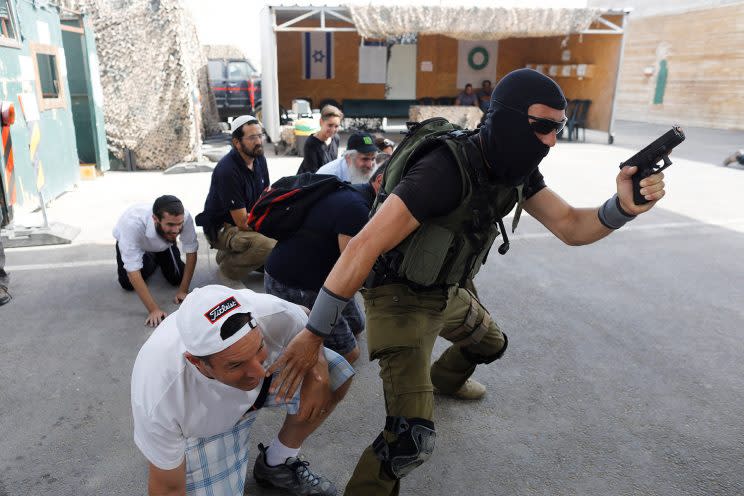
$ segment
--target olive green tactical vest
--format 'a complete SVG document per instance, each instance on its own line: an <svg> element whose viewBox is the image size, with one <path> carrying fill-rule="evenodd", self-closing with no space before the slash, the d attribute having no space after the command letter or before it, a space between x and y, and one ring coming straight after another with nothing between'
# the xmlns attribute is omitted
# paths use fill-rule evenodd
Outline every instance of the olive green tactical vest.
<svg viewBox="0 0 744 496"><path fill-rule="evenodd" d="M450 149L455 158L462 181L462 201L455 210L444 216L428 219L388 254L384 256L386 271L392 271L395 279L408 281L420 286L449 286L463 283L477 274L495 240L500 234L497 223L513 209L515 205L520 204L513 223L514 230L521 214L522 185L515 187L492 183L486 179L486 166L480 149L466 138L441 133L437 139L443 141ZM386 181L382 186L387 193L391 192L409 166L413 164L409 153L404 164L396 164L392 158L384 175L392 176L394 184ZM373 214L379 207L379 200L373 207Z"/></svg>

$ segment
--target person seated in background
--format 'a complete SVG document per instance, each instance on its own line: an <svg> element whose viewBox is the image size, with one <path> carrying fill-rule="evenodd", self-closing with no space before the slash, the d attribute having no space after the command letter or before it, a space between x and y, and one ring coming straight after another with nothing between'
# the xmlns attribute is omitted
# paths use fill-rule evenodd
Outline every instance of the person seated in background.
<svg viewBox="0 0 744 496"><path fill-rule="evenodd" d="M264 287L266 292L288 301L311 308L326 277L351 238L357 234L367 222L372 204L380 187L385 166L376 169L368 183L355 185L351 188L341 188L325 196L309 207L301 227L291 236L278 242L267 261L264 276ZM361 354L355 337L364 330L365 320L362 311L356 301L351 298L336 321L332 335L324 342L324 346L342 355L352 364ZM307 264L308 256L312 256L312 264Z"/></svg>
<svg viewBox="0 0 744 496"><path fill-rule="evenodd" d="M492 90L492 84L490 80L483 80L481 88L476 93L479 103L479 105L484 114L488 111L490 105Z"/></svg>
<svg viewBox="0 0 744 496"><path fill-rule="evenodd" d="M343 118L343 114L340 109L332 105L326 105L321 109L320 126L320 130L308 137L304 145L303 152L303 160L297 172L299 174L306 172L314 173L322 166L338 157L339 137L337 133Z"/></svg>
<svg viewBox="0 0 744 496"><path fill-rule="evenodd" d="M472 84L468 83L465 87L464 91L457 96L455 101L455 105L460 106L479 106L478 98L473 91Z"/></svg>
<svg viewBox="0 0 744 496"><path fill-rule="evenodd" d="M318 169L317 174L325 174L337 176L340 180L354 184L368 182L374 170L375 164L375 158L377 151L373 138L369 133L360 132L351 135L348 140L347 149L342 156Z"/></svg>
<svg viewBox="0 0 744 496"><path fill-rule="evenodd" d="M113 230L115 241L118 281L122 288L128 291L135 291L146 308L148 313L145 324L155 328L167 315L158 305L151 294L145 281L159 266L167 281L174 286L178 286L178 290L174 298L174 303L180 304L187 295L196 266L198 245L193 218L176 196L165 195L156 199L153 205L141 204L132 206L123 213ZM186 264L181 260L180 253L176 243L179 235L186 255Z"/></svg>
<svg viewBox="0 0 744 496"><path fill-rule="evenodd" d="M375 137L375 144L379 152L387 154L388 156L392 155L396 143L391 140L386 138L380 134L375 134L374 139Z"/></svg>
<svg viewBox="0 0 744 496"><path fill-rule="evenodd" d="M262 269L268 255L275 244L274 240L254 231L247 223L248 214L264 189L270 185L268 168L263 146L263 130L259 122L254 116L246 115L236 118L232 123L232 149L218 163L212 173L210 186L203 210L196 218L196 223L204 228L204 232L212 247L218 250L216 260L222 273L228 278L241 281L253 271Z"/></svg>

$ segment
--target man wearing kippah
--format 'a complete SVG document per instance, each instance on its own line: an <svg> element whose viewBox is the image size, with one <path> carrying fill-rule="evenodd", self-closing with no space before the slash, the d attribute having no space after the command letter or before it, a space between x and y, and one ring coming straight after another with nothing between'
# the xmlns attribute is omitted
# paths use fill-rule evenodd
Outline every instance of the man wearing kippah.
<svg viewBox="0 0 744 496"><path fill-rule="evenodd" d="M331 496L336 494L334 483L310 470L309 464L299 453L301 444L326 418L348 391L354 371L342 356L323 347L319 351L317 364L303 377L297 394L280 403L268 392L272 379L266 377L265 367L282 353L286 344L306 325L307 315L303 308L273 296L215 285L196 289L186 298L180 308L164 321L141 348L133 367L131 391L135 443L149 462L148 494L243 496L249 460L250 430L260 408L281 405L288 411L283 426L268 448L260 444L252 474L260 485L282 488L295 495Z"/></svg>
<svg viewBox="0 0 744 496"><path fill-rule="evenodd" d="M155 200L154 205L140 204L128 208L122 215L113 230L113 235L116 240L116 250L118 281L122 288L128 291L135 291L147 309L148 315L144 324L155 328L167 316L154 299L145 281L159 266L167 282L179 288L173 300L178 305L187 296L196 265L198 245L193 218L176 196L164 195ZM176 244L179 236L186 255L186 264L181 260L180 252Z"/></svg>
<svg viewBox="0 0 744 496"><path fill-rule="evenodd" d="M202 227L211 247L217 249L216 260L223 275L231 279L244 281L247 276L255 270L263 271L263 266L276 241L253 230L247 223L249 213L262 192L270 185L269 173L263 146L263 130L257 118L248 114L235 118L231 125L231 136L232 148L218 163L213 170L203 212L195 216L196 224Z"/></svg>

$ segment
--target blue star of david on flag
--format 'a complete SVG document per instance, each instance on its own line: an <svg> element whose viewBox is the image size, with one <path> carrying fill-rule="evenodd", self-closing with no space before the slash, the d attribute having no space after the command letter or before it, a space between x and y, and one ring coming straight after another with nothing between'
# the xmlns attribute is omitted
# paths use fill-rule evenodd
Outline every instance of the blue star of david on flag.
<svg viewBox="0 0 744 496"><path fill-rule="evenodd" d="M332 79L334 76L333 51L333 35L329 32L307 32L302 33L303 53L303 79Z"/></svg>

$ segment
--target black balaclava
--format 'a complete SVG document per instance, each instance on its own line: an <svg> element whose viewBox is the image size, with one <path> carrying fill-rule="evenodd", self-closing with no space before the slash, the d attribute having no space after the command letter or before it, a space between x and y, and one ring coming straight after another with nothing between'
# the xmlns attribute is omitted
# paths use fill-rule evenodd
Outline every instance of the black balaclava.
<svg viewBox="0 0 744 496"><path fill-rule="evenodd" d="M530 126L526 113L531 104L543 104L558 110L565 110L567 103L560 87L550 78L532 69L519 69L508 74L496 85L492 93L490 107L480 131L481 144L495 179L506 184L515 185L522 183L538 166L541 161L548 153L549 147L540 141Z"/></svg>

